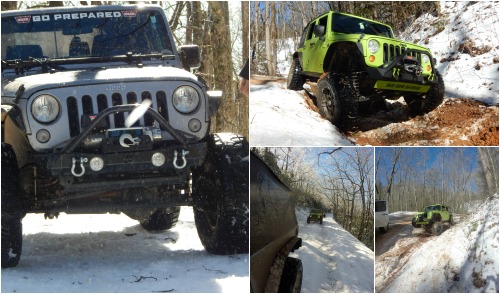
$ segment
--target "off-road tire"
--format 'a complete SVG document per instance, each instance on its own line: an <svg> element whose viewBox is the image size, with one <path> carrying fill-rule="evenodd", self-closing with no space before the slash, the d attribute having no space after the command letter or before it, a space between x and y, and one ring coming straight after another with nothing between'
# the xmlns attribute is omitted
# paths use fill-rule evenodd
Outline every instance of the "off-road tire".
<svg viewBox="0 0 500 294"><path fill-rule="evenodd" d="M307 223L310 223L310 219L311 218L307 217Z"/></svg>
<svg viewBox="0 0 500 294"><path fill-rule="evenodd" d="M452 215L450 215L450 217L449 222L450 226L455 225L455 222Z"/></svg>
<svg viewBox="0 0 500 294"><path fill-rule="evenodd" d="M22 224L21 220L24 216L22 209L21 189L19 185L20 181L19 170L16 157L14 152L10 145L2 143L1 174L1 248L2 255L1 258L1 268L15 267L19 263L22 251Z"/></svg>
<svg viewBox="0 0 500 294"><path fill-rule="evenodd" d="M431 230L433 235L438 236L443 232L443 224L440 222L434 222L432 225Z"/></svg>
<svg viewBox="0 0 500 294"><path fill-rule="evenodd" d="M207 139L207 154L203 165L193 171L193 184L194 216L199 237L206 250L210 253L223 255L228 254L240 254L248 252L249 220L248 185L249 180L248 173L248 160L249 152L248 143L244 137L235 134L226 133L222 134L212 134Z"/></svg>
<svg viewBox="0 0 500 294"><path fill-rule="evenodd" d="M444 98L445 88L443 79L440 73L435 69L436 77L438 80L437 84L432 84L428 92L424 95L405 95L404 98L412 113L418 115L427 113L433 110L439 106L443 102Z"/></svg>
<svg viewBox="0 0 500 294"><path fill-rule="evenodd" d="M421 225L420 224L416 224L415 220L412 220L412 226L415 228L421 228Z"/></svg>
<svg viewBox="0 0 500 294"><path fill-rule="evenodd" d="M180 211L180 207L174 206L175 207L164 208L158 209L154 212L147 218L141 221L140 222L141 226L148 231L161 231L170 229L174 227L177 223Z"/></svg>
<svg viewBox="0 0 500 294"><path fill-rule="evenodd" d="M301 260L296 258L287 257L284 267L280 282L278 293L300 293L301 289L303 274L303 268Z"/></svg>
<svg viewBox="0 0 500 294"><path fill-rule="evenodd" d="M355 93L347 77L339 75L330 74L318 80L316 95L318 109L320 114L335 125L341 130L346 130L350 129L354 120L357 116L358 105L355 101Z"/></svg>
<svg viewBox="0 0 500 294"><path fill-rule="evenodd" d="M292 61L288 75L287 82L287 89L294 90L298 91L303 89L303 84L305 83L305 79L301 74L302 70L299 59L295 57Z"/></svg>
<svg viewBox="0 0 500 294"><path fill-rule="evenodd" d="M319 222L320 222L321 225L323 222L323 217L321 217Z"/></svg>
<svg viewBox="0 0 500 294"><path fill-rule="evenodd" d="M388 222L387 226L383 227L379 227L379 232L383 233L387 232L389 227L389 223Z"/></svg>

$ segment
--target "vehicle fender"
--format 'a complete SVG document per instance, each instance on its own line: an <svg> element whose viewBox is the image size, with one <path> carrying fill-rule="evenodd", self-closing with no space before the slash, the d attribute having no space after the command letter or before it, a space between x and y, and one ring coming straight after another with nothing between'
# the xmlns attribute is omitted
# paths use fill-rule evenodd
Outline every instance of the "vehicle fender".
<svg viewBox="0 0 500 294"><path fill-rule="evenodd" d="M333 71L337 73L350 73L351 70L361 70L364 66L364 61L363 50L361 44L352 42L336 42L329 47L324 59L323 66L323 72L329 72Z"/></svg>
<svg viewBox="0 0 500 294"><path fill-rule="evenodd" d="M290 239L281 249L276 256L273 262L268 278L264 291L265 292L277 293L279 289L281 278L283 271L286 259L290 253L302 246L302 239L295 236Z"/></svg>

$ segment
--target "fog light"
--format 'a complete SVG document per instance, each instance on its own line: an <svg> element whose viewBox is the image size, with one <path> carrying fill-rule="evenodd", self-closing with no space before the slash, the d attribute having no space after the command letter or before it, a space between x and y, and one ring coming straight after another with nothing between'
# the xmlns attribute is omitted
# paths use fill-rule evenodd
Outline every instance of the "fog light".
<svg viewBox="0 0 500 294"><path fill-rule="evenodd" d="M375 60L375 56L374 55L370 55L369 57L369 61L372 62L376 61Z"/></svg>
<svg viewBox="0 0 500 294"><path fill-rule="evenodd" d="M165 163L166 159L164 155L164 154L158 152L153 154L151 160L153 165L159 167L163 165Z"/></svg>
<svg viewBox="0 0 500 294"><path fill-rule="evenodd" d="M197 119L191 119L188 124L188 127L190 131L194 132L198 132L201 128L201 122Z"/></svg>
<svg viewBox="0 0 500 294"><path fill-rule="evenodd" d="M98 157L95 157L90 160L90 168L94 171L98 171L102 170L104 166L104 162L102 158Z"/></svg>
<svg viewBox="0 0 500 294"><path fill-rule="evenodd" d="M45 143L49 141L51 136L48 130L44 129L40 129L36 134L36 139L41 143Z"/></svg>

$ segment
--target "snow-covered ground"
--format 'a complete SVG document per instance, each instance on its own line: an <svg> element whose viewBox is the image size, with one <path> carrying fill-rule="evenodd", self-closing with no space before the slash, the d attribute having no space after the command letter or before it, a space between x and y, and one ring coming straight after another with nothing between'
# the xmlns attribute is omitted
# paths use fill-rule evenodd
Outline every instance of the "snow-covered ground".
<svg viewBox="0 0 500 294"><path fill-rule="evenodd" d="M228 292L232 293L249 292L248 255L217 256L206 253L198 237L195 226L192 208L182 206L178 224L171 231L157 233L148 233L135 221L124 215L60 215L57 220L44 220L43 214L28 214L23 221L23 252L19 266L1 270L1 292Z"/></svg>
<svg viewBox="0 0 500 294"><path fill-rule="evenodd" d="M308 211L297 209L296 213L299 224L299 237L301 237L304 245L294 253L302 260L304 271L302 286L302 292L322 293L343 292L353 293L362 292L368 292L373 293L374 252L369 249L352 235L346 231L333 219L331 214L327 213L322 225L312 222L308 225L306 221L308 215Z"/></svg>
<svg viewBox="0 0 500 294"><path fill-rule="evenodd" d="M478 292L499 293L499 287L499 200L497 195L489 198L468 217L461 217L457 224L444 231L440 236L433 236L424 233L422 229L413 229L410 224L404 226L404 230L409 230L409 234L401 230L397 232L399 239L389 251L383 251L383 255L377 258L376 273L377 292L435 292L458 292L465 293Z"/></svg>
<svg viewBox="0 0 500 294"><path fill-rule="evenodd" d="M250 139L253 146L323 146L354 145L338 132L337 128L328 121L324 119L316 112L309 109L305 100L303 91L298 92L285 89L284 83L276 82L269 82L262 85L251 85L250 89L251 93L249 116L250 124Z"/></svg>
<svg viewBox="0 0 500 294"><path fill-rule="evenodd" d="M429 48L437 60L437 68L443 76L445 81L446 93L447 97L469 98L481 101L490 105L498 105L499 101L499 27L498 2L486 1L457 1L451 2L441 1L441 14L438 19L430 14L425 14L419 17L399 38L425 46Z"/></svg>

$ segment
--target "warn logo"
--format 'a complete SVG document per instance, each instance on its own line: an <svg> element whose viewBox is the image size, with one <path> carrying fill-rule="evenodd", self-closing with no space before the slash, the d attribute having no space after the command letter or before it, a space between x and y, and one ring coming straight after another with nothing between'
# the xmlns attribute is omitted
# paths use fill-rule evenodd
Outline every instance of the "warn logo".
<svg viewBox="0 0 500 294"><path fill-rule="evenodd" d="M16 16L15 18L17 23L29 23L31 19L31 16Z"/></svg>
<svg viewBox="0 0 500 294"><path fill-rule="evenodd" d="M125 17L136 17L136 15L137 11L133 11L134 10L130 11L122 11L122 15Z"/></svg>

